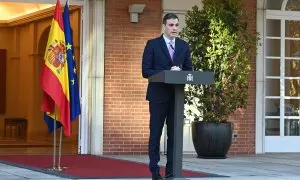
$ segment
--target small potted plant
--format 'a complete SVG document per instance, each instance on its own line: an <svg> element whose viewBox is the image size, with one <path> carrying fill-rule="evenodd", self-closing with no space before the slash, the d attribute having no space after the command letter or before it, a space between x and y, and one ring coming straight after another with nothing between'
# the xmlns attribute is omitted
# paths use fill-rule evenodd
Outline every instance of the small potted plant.
<svg viewBox="0 0 300 180"><path fill-rule="evenodd" d="M191 56L195 71L210 71L214 73L215 83L212 85L191 85L186 87L185 102L187 106L192 107L185 113L189 116L194 118L192 125L192 136L195 149L199 157L208 158L225 158L230 148L232 140L232 124L228 121L229 116L237 110L246 107L248 101L249 81L248 77L251 69L250 62L256 56L257 34L249 33L245 15L241 5L241 0L203 0L203 9L195 6L186 14L186 25L179 35L189 43L191 50Z"/></svg>

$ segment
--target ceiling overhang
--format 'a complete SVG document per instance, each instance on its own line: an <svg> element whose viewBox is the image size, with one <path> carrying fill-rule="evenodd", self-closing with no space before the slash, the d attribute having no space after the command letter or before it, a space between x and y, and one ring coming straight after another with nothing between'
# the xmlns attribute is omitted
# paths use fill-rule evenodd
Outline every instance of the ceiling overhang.
<svg viewBox="0 0 300 180"><path fill-rule="evenodd" d="M26 15L54 6L54 4L41 4L25 3L7 2L0 2L0 11L1 13L0 20L5 21L10 20Z"/></svg>
<svg viewBox="0 0 300 180"><path fill-rule="evenodd" d="M3 1L2 4L0 1L0 8L1 16L0 23L0 27L8 27L15 26L27 23L38 20L46 18L53 16L55 6L53 5L49 5L43 4L39 6L40 5L36 4L31 4L34 5L38 5L35 9L28 9L21 11L17 11L20 13L12 13L12 11L10 11L10 14L12 14L11 18L4 19L2 16L1 4L3 5ZM70 5L69 8L70 11L80 8L81 7L77 6ZM22 4L27 4L25 3L15 3L14 4L19 5ZM13 3L9 3L12 4L13 4Z"/></svg>

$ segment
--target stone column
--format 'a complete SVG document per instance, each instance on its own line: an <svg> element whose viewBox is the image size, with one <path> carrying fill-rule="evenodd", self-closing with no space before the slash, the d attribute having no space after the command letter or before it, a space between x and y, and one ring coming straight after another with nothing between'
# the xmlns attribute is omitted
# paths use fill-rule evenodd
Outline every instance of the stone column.
<svg viewBox="0 0 300 180"><path fill-rule="evenodd" d="M104 105L103 107L104 95L104 35L105 13L105 0L92 0L88 1L86 0L83 11L83 29L82 36L83 40L82 49L82 59L81 66L82 80L81 78L82 86L82 114L80 124L81 135L80 142L81 149L80 150L82 154L88 154L101 155L103 152L103 113Z"/></svg>

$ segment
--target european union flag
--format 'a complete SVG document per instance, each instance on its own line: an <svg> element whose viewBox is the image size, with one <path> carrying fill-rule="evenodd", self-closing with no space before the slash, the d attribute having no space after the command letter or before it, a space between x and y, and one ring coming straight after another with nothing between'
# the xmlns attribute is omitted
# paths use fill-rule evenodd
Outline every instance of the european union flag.
<svg viewBox="0 0 300 180"><path fill-rule="evenodd" d="M73 41L72 34L73 36L72 31L70 23L69 12L68 4L66 1L66 4L64 8L63 17L64 31L65 35L65 39L67 51L67 58L68 68L69 82L70 102L70 114L71 122L81 113L80 100L78 83L78 79L76 71L76 63L74 59L75 58L74 53Z"/></svg>

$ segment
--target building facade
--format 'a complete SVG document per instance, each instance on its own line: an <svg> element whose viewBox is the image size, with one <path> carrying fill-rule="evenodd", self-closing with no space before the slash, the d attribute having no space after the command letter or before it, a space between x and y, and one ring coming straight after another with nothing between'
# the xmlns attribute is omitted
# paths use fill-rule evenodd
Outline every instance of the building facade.
<svg viewBox="0 0 300 180"><path fill-rule="evenodd" d="M139 23L130 23L130 15L128 12L128 6L137 3L134 1L127 1L123 3L114 4L118 1L105 1L105 17L106 21L105 28L105 68L104 82L104 136L103 153L108 154L143 154L147 153L149 112L148 111L148 104L145 100L145 96L147 80L141 78L141 59L146 40L159 36L161 33L162 16L166 13L173 12L179 15L180 23L181 28L185 25L184 20L185 13L195 5L202 7L201 1L191 0L189 1L160 0L156 1L150 1L138 2L140 4L146 4L143 13L139 14ZM237 113L230 118L234 125L234 132L236 135L229 153L236 154L255 154L255 104L256 80L255 59L253 59L252 66L252 71L250 77L250 101L247 109ZM245 1L244 6L250 14L248 21L250 26L250 33L255 33L256 29L256 1ZM186 121L184 129L185 142L184 151L192 154L193 148L191 141L190 126L190 121ZM164 138L162 138L161 149L165 148ZM112 24L117 28L111 28Z"/></svg>

